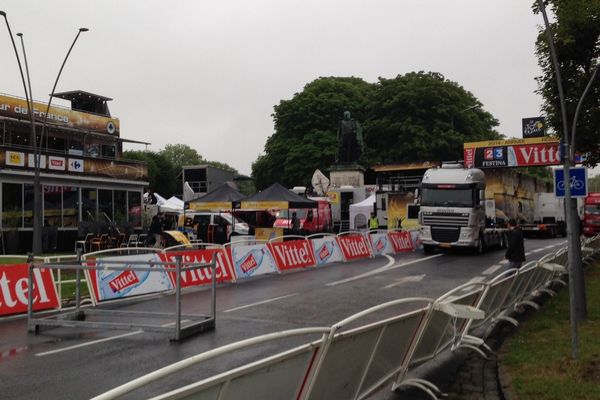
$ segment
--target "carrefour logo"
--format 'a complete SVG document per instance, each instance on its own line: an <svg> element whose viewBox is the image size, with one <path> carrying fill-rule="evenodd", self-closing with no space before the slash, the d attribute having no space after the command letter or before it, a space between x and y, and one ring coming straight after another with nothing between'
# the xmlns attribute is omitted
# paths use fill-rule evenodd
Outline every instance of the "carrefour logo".
<svg viewBox="0 0 600 400"><path fill-rule="evenodd" d="M69 159L68 167L69 171L74 172L83 172L84 170L84 161L80 159Z"/></svg>

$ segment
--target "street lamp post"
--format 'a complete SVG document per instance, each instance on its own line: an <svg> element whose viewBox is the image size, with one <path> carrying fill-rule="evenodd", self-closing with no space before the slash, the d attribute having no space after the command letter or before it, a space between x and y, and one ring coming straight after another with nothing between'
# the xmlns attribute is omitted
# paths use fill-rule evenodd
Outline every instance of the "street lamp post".
<svg viewBox="0 0 600 400"><path fill-rule="evenodd" d="M564 182L565 194L565 216L567 225L568 243L568 266L570 271L569 281L570 303L570 315L572 350L572 357L576 359L579 352L577 327L578 319L585 319L585 301L580 300L581 296L585 297L585 293L579 293L578 288L582 288L583 276L581 257L581 249L578 228L575 223L576 214L571 199L570 177L571 155L572 154L569 143L569 134L567 117L561 76L557 57L551 30L545 7L543 0L537 0L539 8L544 20L547 38L556 79L560 104L563 129L564 152L563 153Z"/></svg>
<svg viewBox="0 0 600 400"><path fill-rule="evenodd" d="M33 226L33 253L37 255L42 252L42 228L43 224L42 211L42 190L40 172L41 153L47 121L49 111L56 87L67 60L78 38L82 32L87 32L88 28L80 28L67 53L60 68L47 104L42 126L39 143L38 144L35 126L34 107L27 61L23 37L21 33L16 34L20 37L27 75L27 80L29 84L29 91L26 84L25 79L19 55L5 11L0 11L0 16L4 17L6 24L13 46L20 72L26 99L28 105L31 127L31 140L34 150L34 178L33 189L34 193Z"/></svg>

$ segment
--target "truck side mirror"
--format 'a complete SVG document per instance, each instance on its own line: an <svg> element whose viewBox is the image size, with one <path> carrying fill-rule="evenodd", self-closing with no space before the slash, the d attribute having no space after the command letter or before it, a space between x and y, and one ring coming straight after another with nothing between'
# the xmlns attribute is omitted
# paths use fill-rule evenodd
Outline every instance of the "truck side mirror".
<svg viewBox="0 0 600 400"><path fill-rule="evenodd" d="M419 197L420 193L418 187L416 190L415 188L414 197L415 195L413 202L415 204L419 204Z"/></svg>

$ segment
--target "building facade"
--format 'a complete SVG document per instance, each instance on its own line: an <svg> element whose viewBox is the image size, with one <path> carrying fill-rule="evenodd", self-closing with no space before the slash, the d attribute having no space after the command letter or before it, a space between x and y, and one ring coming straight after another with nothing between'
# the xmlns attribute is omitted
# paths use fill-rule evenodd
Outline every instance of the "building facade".
<svg viewBox="0 0 600 400"><path fill-rule="evenodd" d="M103 233L111 231L131 231L142 227L142 194L147 184L147 166L143 162L122 159L123 142L136 142L121 138L119 120L111 116L107 104L109 98L82 91L72 91L58 94L54 96L71 102L71 108L54 106L49 110L45 132L42 137L42 126L46 109L46 104L34 102L35 127L32 131L27 100L14 96L0 95L0 203L2 240L3 252L7 254L23 253L32 250L34 203L33 185L35 166L35 143L42 149L39 165L43 196L43 246L45 252L73 250L75 241L89 233Z"/></svg>

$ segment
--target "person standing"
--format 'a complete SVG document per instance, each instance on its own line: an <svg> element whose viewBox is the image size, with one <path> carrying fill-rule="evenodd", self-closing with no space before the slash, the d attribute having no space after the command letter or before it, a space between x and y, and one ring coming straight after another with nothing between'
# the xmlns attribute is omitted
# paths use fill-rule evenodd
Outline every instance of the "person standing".
<svg viewBox="0 0 600 400"><path fill-rule="evenodd" d="M369 229L372 230L377 230L379 227L378 219L375 214L376 213L371 213L371 216L369 220Z"/></svg>
<svg viewBox="0 0 600 400"><path fill-rule="evenodd" d="M162 226L161 221L158 215L154 215L151 222L149 230L149 234L153 236L154 238L154 247L160 247L160 235L162 231Z"/></svg>
<svg viewBox="0 0 600 400"><path fill-rule="evenodd" d="M511 218L508 222L509 234L508 247L505 254L505 258L509 261L508 268L520 268L525 261L525 257L524 242L523 235L521 229L519 228L515 219Z"/></svg>
<svg viewBox="0 0 600 400"><path fill-rule="evenodd" d="M299 235L300 233L300 222L295 211L292 213L291 226L292 234L295 235Z"/></svg>

